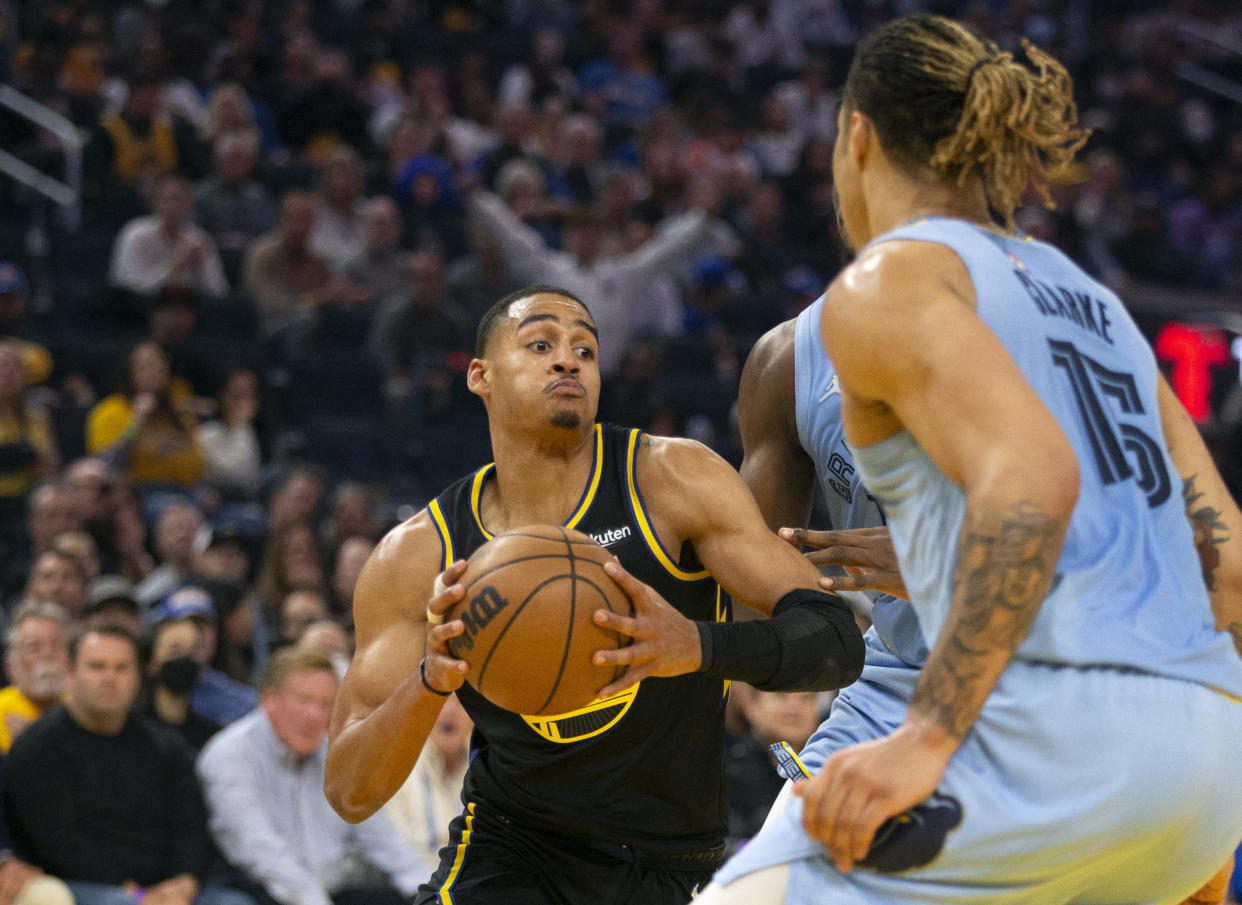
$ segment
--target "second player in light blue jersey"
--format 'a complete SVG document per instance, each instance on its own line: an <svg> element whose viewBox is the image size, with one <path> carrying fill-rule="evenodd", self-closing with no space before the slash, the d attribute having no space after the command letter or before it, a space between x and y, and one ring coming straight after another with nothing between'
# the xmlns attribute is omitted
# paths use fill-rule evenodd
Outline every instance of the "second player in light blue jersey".
<svg viewBox="0 0 1242 905"><path fill-rule="evenodd" d="M930 651L908 687L863 679L843 695L803 755L813 777L720 874L701 900L706 905L733 903L1178 903L1195 893L1228 857L1242 833L1242 789L1231 763L1242 737L1242 662L1228 637L1242 626L1242 556L1233 537L1242 521L1194 427L1158 373L1154 359L1119 301L1056 251L1012 232L1013 212L1027 186L1046 188L1086 138L1076 127L1069 78L1055 60L1028 45L1023 63L949 19L919 15L884 25L859 46L846 85L833 167L844 231L859 257L832 284L820 314L820 335L834 368L851 462L889 521L912 612Z"/></svg>

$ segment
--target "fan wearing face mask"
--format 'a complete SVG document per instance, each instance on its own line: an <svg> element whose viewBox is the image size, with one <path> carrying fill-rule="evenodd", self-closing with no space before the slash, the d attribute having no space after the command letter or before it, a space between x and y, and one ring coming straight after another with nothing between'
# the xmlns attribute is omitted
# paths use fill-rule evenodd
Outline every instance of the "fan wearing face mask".
<svg viewBox="0 0 1242 905"><path fill-rule="evenodd" d="M190 692L200 677L201 665L193 654L199 646L200 626L190 617L159 620L147 631L146 643L145 689L142 706L144 714L176 732L196 754L221 726L190 709Z"/></svg>

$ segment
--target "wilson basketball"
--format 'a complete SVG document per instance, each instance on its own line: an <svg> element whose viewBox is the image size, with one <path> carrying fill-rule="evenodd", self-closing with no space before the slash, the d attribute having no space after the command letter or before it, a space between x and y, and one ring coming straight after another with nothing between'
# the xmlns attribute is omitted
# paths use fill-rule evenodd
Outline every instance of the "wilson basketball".
<svg viewBox="0 0 1242 905"><path fill-rule="evenodd" d="M474 552L459 583L465 587L465 597L446 614L447 619L462 619L467 630L449 643L453 655L469 663L468 682L495 705L528 716L566 713L588 705L600 690L624 672L625 666L601 667L592 663L593 652L627 646L629 637L596 626L592 615L600 607L631 616L634 608L624 592L602 569L613 556L586 534L558 526L535 525L500 534Z"/></svg>

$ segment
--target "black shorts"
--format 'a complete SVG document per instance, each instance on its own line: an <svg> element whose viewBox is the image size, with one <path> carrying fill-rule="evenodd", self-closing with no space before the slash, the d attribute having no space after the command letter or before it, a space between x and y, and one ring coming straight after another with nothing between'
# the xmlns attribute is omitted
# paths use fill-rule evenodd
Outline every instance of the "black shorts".
<svg viewBox="0 0 1242 905"><path fill-rule="evenodd" d="M440 865L429 881L419 888L413 905L655 905L686 905L697 890L705 888L719 863L724 847L681 855L664 855L638 851L630 847L551 835L519 825L484 804L474 803L450 824L450 842L440 853Z"/></svg>

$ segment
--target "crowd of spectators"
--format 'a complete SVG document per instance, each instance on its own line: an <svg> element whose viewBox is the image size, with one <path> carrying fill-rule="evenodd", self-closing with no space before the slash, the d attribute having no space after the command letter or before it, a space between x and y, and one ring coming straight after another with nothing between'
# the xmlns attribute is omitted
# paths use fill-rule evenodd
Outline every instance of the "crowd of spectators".
<svg viewBox="0 0 1242 905"><path fill-rule="evenodd" d="M1054 191L1058 209L1022 208L1018 225L1059 245L1122 296L1141 284L1231 294L1242 290L1242 17L1227 1L1028 0L0 0L0 81L68 119L83 138L79 224L23 185L0 174L0 620L7 628L0 748L35 779L7 801L9 815L48 808L32 789L79 767L20 749L24 730L63 700L67 709L40 733L134 771L168 758L164 744L117 715L136 711L172 730L199 759L196 792L151 803L141 826L117 826L115 858L40 863L40 837L64 826L11 825L16 856L0 864L0 892L23 887L51 902L145 891L153 901L342 901L364 889L408 893L455 805L469 724L455 707L389 815L409 848L376 847L377 833L347 833L309 792L321 767L325 711L349 655L353 585L378 537L452 479L489 458L485 418L463 383L478 315L520 284L555 283L583 296L601 328L602 418L702 440L736 463L740 455L733 410L741 367L755 338L811 303L843 263L830 175L839 91L855 40L879 20L918 8L961 16L1010 51L1026 36L1063 59L1074 74L1081 118L1095 131L1076 172ZM817 703L738 696L744 717L728 768L759 794L732 802L732 844L741 844L763 811L770 726L813 725ZM53 178L65 177L65 150L48 132L0 106L0 148ZM123 845L146 838L157 819L195 824L184 849L137 863ZM120 782L95 801L102 833L133 788ZM367 848L372 866L344 861ZM310 825L287 824L296 804Z"/></svg>

